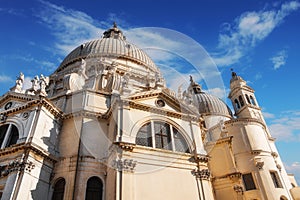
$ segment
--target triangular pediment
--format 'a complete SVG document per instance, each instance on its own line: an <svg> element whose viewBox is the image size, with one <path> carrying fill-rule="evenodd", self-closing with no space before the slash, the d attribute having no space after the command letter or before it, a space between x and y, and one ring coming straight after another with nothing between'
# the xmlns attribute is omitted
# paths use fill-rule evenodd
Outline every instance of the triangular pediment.
<svg viewBox="0 0 300 200"><path fill-rule="evenodd" d="M31 101L35 100L36 99L34 96L22 94L17 93L13 92L9 92L0 98L0 112L2 112L11 109L23 106L24 105Z"/></svg>
<svg viewBox="0 0 300 200"><path fill-rule="evenodd" d="M53 104L47 99L45 98L41 98L38 96L23 94L13 92L9 92L0 98L0 113L5 115L9 114L18 113L20 112L38 105L42 105L44 107L56 116L58 117L62 116L62 112Z"/></svg>
<svg viewBox="0 0 300 200"><path fill-rule="evenodd" d="M153 108L162 109L162 110L174 112L187 114L191 114L195 115L196 113L188 106L187 105L176 98L175 93L167 89L163 90L154 90L143 92L138 93L133 95L129 97L130 100Z"/></svg>

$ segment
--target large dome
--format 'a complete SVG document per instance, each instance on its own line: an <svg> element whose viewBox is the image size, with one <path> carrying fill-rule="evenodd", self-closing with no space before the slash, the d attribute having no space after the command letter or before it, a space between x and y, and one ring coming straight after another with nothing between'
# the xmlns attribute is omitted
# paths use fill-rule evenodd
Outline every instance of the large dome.
<svg viewBox="0 0 300 200"><path fill-rule="evenodd" d="M157 71L157 67L148 55L142 50L136 46L126 41L126 39L123 35L122 31L117 28L116 24L114 24L113 28L109 29L110 30L105 31L102 38L87 42L81 45L76 48L70 53L66 57L60 65L56 71L58 72L62 70L70 64L81 60L86 58L105 57L114 57L117 59L126 59L135 62L148 68L152 71Z"/></svg>

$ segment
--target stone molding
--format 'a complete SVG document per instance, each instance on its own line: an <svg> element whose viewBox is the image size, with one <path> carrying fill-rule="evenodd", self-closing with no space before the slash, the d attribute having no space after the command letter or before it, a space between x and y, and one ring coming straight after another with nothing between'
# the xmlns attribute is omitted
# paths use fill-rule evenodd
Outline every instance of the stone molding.
<svg viewBox="0 0 300 200"><path fill-rule="evenodd" d="M113 166L116 170L120 171L129 172L133 173L135 170L135 166L136 168L137 161L136 161L132 159L119 159L114 161Z"/></svg>
<svg viewBox="0 0 300 200"><path fill-rule="evenodd" d="M260 170L262 170L264 165L264 161L260 158L254 158L255 166Z"/></svg>
<svg viewBox="0 0 300 200"><path fill-rule="evenodd" d="M209 156L207 155L198 154L194 156L195 162L197 163L201 163L199 162L203 163L207 163L209 160Z"/></svg>
<svg viewBox="0 0 300 200"><path fill-rule="evenodd" d="M234 185L233 187L234 191L238 193L239 194L243 194L244 191L242 186L240 185Z"/></svg>
<svg viewBox="0 0 300 200"><path fill-rule="evenodd" d="M191 173L197 178L201 179L202 180L209 180L210 178L210 174L211 176L209 169L204 169L200 170L198 169L194 169Z"/></svg>
<svg viewBox="0 0 300 200"><path fill-rule="evenodd" d="M0 177L5 177L9 175L11 173L17 171L26 171L30 173L33 168L34 170L35 166L31 161L28 161L16 159L10 162L6 165L0 166Z"/></svg>
<svg viewBox="0 0 300 200"><path fill-rule="evenodd" d="M44 107L52 114L57 118L58 118L62 119L63 115L62 111L61 111L53 105L53 104L46 100L47 99L41 98L43 99L38 99L32 100L28 102L24 103L25 104L17 107L14 107L5 111L2 111L0 114L1 115L7 115L15 113L24 112L24 110L27 110L33 106L37 106L40 105Z"/></svg>
<svg viewBox="0 0 300 200"><path fill-rule="evenodd" d="M123 142L120 142L116 143L121 149L127 151L131 151L129 152L133 151L134 147L135 149L136 144L129 143Z"/></svg>

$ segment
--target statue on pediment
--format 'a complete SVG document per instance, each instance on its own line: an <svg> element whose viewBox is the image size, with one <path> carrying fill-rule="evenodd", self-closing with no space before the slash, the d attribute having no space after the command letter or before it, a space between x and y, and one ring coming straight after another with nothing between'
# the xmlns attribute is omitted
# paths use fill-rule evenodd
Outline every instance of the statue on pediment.
<svg viewBox="0 0 300 200"><path fill-rule="evenodd" d="M17 75L17 78L15 82L15 86L10 89L11 91L19 93L23 93L22 89L23 87L24 79L24 75L21 71L18 77Z"/></svg>

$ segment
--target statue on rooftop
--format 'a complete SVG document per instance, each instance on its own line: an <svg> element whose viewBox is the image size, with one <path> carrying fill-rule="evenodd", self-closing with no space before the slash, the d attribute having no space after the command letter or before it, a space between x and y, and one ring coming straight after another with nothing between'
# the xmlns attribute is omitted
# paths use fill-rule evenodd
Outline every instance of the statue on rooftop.
<svg viewBox="0 0 300 200"><path fill-rule="evenodd" d="M20 93L24 92L22 91L24 80L24 75L21 71L18 77L17 75L17 78L15 82L15 86L10 89L10 90L14 92Z"/></svg>

